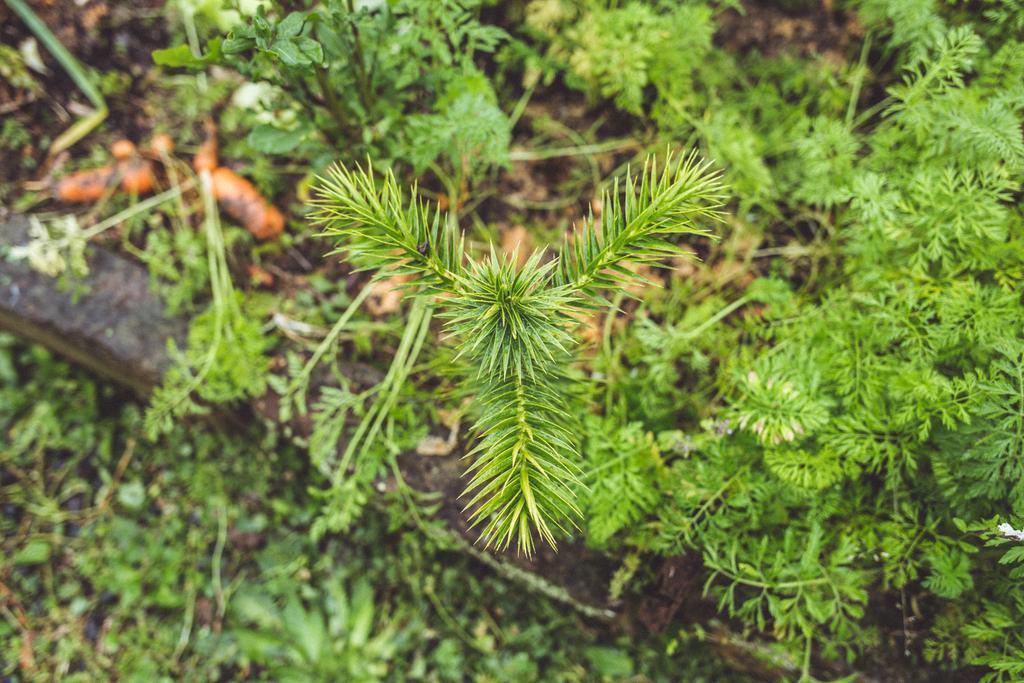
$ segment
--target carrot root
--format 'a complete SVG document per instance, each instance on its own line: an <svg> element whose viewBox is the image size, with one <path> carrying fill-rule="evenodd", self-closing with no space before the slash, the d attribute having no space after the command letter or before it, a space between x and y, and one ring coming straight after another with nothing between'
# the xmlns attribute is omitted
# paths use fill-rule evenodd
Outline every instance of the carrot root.
<svg viewBox="0 0 1024 683"><path fill-rule="evenodd" d="M129 140L125 139L117 140L112 146L111 149L112 156L116 159L121 160L127 160L135 156L137 152L136 146Z"/></svg>
<svg viewBox="0 0 1024 683"><path fill-rule="evenodd" d="M233 219L243 226L258 239L265 240L277 237L284 229L284 215L262 196L252 183L224 166L214 169L211 176L213 193L222 209Z"/></svg>
<svg viewBox="0 0 1024 683"><path fill-rule="evenodd" d="M175 150L175 145L171 136L165 133L161 133L154 136L150 141L148 146L148 150L151 155L158 158L170 155Z"/></svg>
<svg viewBox="0 0 1024 683"><path fill-rule="evenodd" d="M120 188L123 192L137 194L147 194L153 191L156 184L156 180L152 164L148 161L139 159L131 159L118 164L117 170L121 178Z"/></svg>
<svg viewBox="0 0 1024 683"><path fill-rule="evenodd" d="M207 125L208 136L193 159L193 167L198 172L210 172L213 194L222 210L259 240L267 240L277 237L284 231L285 216L261 194L251 182L229 169L218 165L216 136L211 121ZM57 182L53 189L54 196L64 203L88 203L98 201L116 184L119 191L140 195L152 192L157 185L153 162L141 156L133 143L125 139L116 142L110 150L118 163L72 174ZM168 134L155 135L145 150L148 155L165 157L175 148L172 140Z"/></svg>
<svg viewBox="0 0 1024 683"><path fill-rule="evenodd" d="M114 180L116 172L114 167L109 165L93 169L81 171L66 176L57 182L53 191L54 196L61 201L67 203L89 203L97 201L105 194Z"/></svg>

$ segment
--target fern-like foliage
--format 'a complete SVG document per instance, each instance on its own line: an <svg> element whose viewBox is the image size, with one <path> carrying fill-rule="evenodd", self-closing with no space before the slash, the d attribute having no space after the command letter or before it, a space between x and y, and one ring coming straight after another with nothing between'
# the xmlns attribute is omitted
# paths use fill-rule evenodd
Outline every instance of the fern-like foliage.
<svg viewBox="0 0 1024 683"><path fill-rule="evenodd" d="M475 72L453 82L445 95L438 103L439 112L409 117L406 155L416 171L421 172L439 159L448 172L454 175L457 184L474 178L490 167L507 165L511 133L509 120L497 104L497 97L492 87L483 74Z"/></svg>
<svg viewBox="0 0 1024 683"><path fill-rule="evenodd" d="M601 546L606 544L616 533L636 523L652 511L662 497L657 484L664 472L661 455L652 435L644 430L641 423L620 424L615 419L591 417L587 422L586 465L586 479L589 489L584 495L588 542Z"/></svg>
<svg viewBox="0 0 1024 683"><path fill-rule="evenodd" d="M896 2L889 0L861 0L857 3L860 16L869 27L881 29L888 34L888 46L890 50L895 49L901 51L900 57L907 61L919 60L926 56L928 50L940 41L947 29L946 21L935 12L935 0L900 0Z"/></svg>
<svg viewBox="0 0 1024 683"><path fill-rule="evenodd" d="M535 33L550 41L547 50L547 61L565 71L567 84L583 91L592 99L610 99L623 110L635 115L643 114L650 90L656 91L655 109L659 110L659 117L676 118L679 110L692 103L695 87L693 75L710 51L713 31L712 9L703 3L650 3L633 1L622 3L579 2L564 0L536 0L527 7L527 25Z"/></svg>
<svg viewBox="0 0 1024 683"><path fill-rule="evenodd" d="M948 599L955 599L972 587L973 581L970 572L970 562L968 556L962 551L958 549L944 548L940 546L933 549L924 555L932 569L931 574L923 582L924 586L940 597Z"/></svg>
<svg viewBox="0 0 1024 683"><path fill-rule="evenodd" d="M477 262L469 257L453 220L416 199L407 200L390 172L378 186L371 168L351 170L337 165L318 183L313 218L359 268L414 276L410 284L422 296L437 297L460 358L470 366L465 384L475 396L478 443L470 452L468 503L473 523L482 526L483 542L504 549L514 542L522 553L533 553L536 536L551 545L574 525L580 514L574 491L579 488L579 442L567 405L569 393L567 374L578 344L575 327L603 290L618 292L638 278L625 262L656 263L667 257L690 253L667 238L683 234L710 236L702 221L715 219L723 198L717 175L693 156L675 159L670 155L662 168L649 161L637 177L629 173L605 193L600 221L591 215L554 259L535 252L521 268L493 253Z"/></svg>
<svg viewBox="0 0 1024 683"><path fill-rule="evenodd" d="M978 369L968 408L972 418L970 424L958 433L947 436L942 453L936 464L937 474L950 499L961 506L976 505L979 516L1008 511L1024 515L1024 346L1018 340L1007 341L997 347L997 356L986 371Z"/></svg>
<svg viewBox="0 0 1024 683"><path fill-rule="evenodd" d="M771 472L784 481L806 489L824 489L838 482L844 475L842 464L836 452L823 449L814 454L801 449L775 448L765 452L765 462Z"/></svg>
<svg viewBox="0 0 1024 683"><path fill-rule="evenodd" d="M775 446L785 442L792 442L808 432L821 428L828 422L828 403L807 390L800 388L784 377L770 375L765 377L753 370L747 373L743 383L743 395L739 402L742 407L732 413L740 428L753 432L762 444ZM811 382L812 388L817 382Z"/></svg>

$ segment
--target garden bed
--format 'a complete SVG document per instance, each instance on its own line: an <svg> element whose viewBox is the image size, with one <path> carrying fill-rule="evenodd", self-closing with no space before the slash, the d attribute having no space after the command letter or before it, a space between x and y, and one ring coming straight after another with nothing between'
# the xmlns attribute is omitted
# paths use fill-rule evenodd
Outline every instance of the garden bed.
<svg viewBox="0 0 1024 683"><path fill-rule="evenodd" d="M0 328L52 350L98 377L74 374L40 350L0 337L0 425L13 447L0 451L5 535L0 594L11 642L3 674L209 677L401 678L403 655L417 678L493 677L504 646L539 653L569 680L663 680L692 653L694 681L723 667L765 679L1012 680L1024 674L1021 528L1024 524L1021 170L1024 166L1024 14L1010 3L828 2L535 2L252 3L242 17L216 4L178 0L134 3L7 0L0 12ZM332 620L350 603L371 610L374 638ZM303 629L333 629L334 649L302 650ZM577 629L586 650L544 649L538 642ZM117 597L117 577L95 563L104 552L135 587ZM120 637L159 641L152 661L117 642ZM60 653L61 618L83 635ZM532 610L568 621L531 631ZM61 595L53 576L82 585Z"/></svg>

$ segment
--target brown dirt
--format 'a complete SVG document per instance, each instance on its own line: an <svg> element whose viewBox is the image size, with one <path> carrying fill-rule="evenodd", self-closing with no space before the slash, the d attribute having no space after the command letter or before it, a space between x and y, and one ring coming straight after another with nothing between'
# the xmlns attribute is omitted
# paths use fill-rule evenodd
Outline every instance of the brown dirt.
<svg viewBox="0 0 1024 683"><path fill-rule="evenodd" d="M662 563L654 586L643 595L636 610L636 619L650 631L656 633L662 633L676 616L680 609L687 600L699 596L703 574L703 563L698 553L667 557Z"/></svg>
<svg viewBox="0 0 1024 683"><path fill-rule="evenodd" d="M843 61L846 50L863 36L864 30L853 11L835 9L832 0L816 2L788 3L797 7L788 10L779 6L787 3L749 0L743 3L743 13L729 8L718 16L719 27L715 39L718 44L736 53L758 50L769 58L785 52L801 55L818 54L838 63Z"/></svg>
<svg viewBox="0 0 1024 683"><path fill-rule="evenodd" d="M612 558L589 548L580 542L562 543L556 552L544 543L538 544L535 555L529 558L517 554L512 550L496 554L503 560L543 579L550 584L563 589L574 599L587 606L606 607L608 598L607 588L617 565ZM440 494L438 516L446 521L450 527L468 540L475 541L478 537L478 530L469 527L467 514L462 510L466 500L461 498L466 481L462 476L467 464L462 458L463 450L458 448L449 456L425 456L406 454L398 458L405 481L415 489Z"/></svg>
<svg viewBox="0 0 1024 683"><path fill-rule="evenodd" d="M167 45L167 22L162 13L163 0L139 0L129 3L108 2L91 0L81 3L74 0L37 0L28 4L60 41L86 68L103 75L113 72L126 81L126 91L107 97L110 114L104 126L88 138L77 151L88 149L89 141L99 137L140 139L149 132L150 114L144 96L151 88L151 51ZM89 107L89 103L56 61L39 42L39 53L50 74L45 76L31 72L41 88L41 96L23 99L7 113L31 135L32 143L14 150L0 149L0 201L5 201L11 186L23 180L36 177L46 156L49 143L76 119L75 112ZM0 3L0 43L16 48L33 34L4 4ZM11 92L0 90L0 102L24 94Z"/></svg>

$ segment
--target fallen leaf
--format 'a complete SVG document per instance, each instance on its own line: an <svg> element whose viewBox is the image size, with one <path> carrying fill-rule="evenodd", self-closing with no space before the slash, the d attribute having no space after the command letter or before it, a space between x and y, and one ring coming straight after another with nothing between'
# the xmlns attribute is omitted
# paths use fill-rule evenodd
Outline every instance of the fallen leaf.
<svg viewBox="0 0 1024 683"><path fill-rule="evenodd" d="M441 422L450 429L447 439L432 435L425 436L418 444L416 449L417 455L439 457L450 455L455 449L457 445L460 426L460 413L449 411L440 411Z"/></svg>

